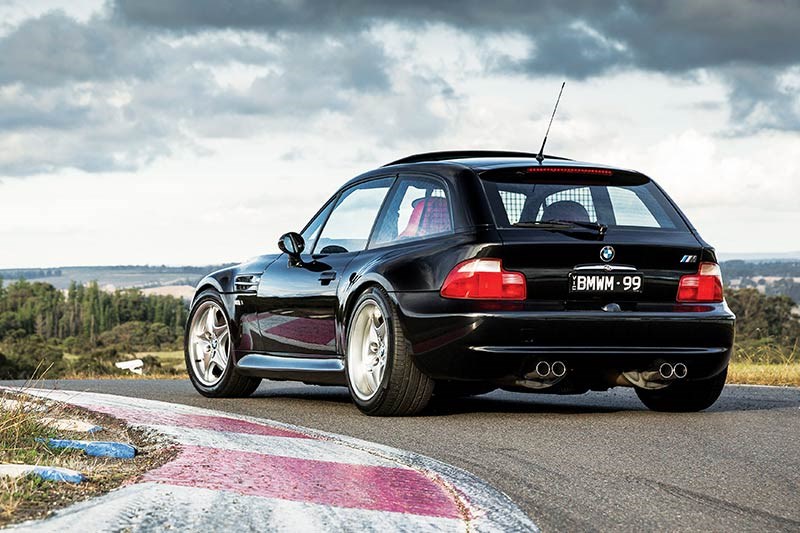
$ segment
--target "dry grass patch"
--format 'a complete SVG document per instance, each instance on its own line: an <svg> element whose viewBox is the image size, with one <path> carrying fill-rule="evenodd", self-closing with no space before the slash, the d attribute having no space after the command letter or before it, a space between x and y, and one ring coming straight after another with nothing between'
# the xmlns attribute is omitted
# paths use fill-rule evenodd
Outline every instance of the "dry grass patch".
<svg viewBox="0 0 800 533"><path fill-rule="evenodd" d="M10 392L0 392L0 463L43 465L68 468L82 472L88 478L80 484L46 482L35 476L14 479L0 478L0 528L10 523L45 516L57 508L107 492L153 468L167 462L176 453L170 445L152 434L129 427L117 419L71 406ZM133 443L137 450L137 456L133 459L94 458L78 450L53 450L36 438L57 438ZM93 434L57 431L42 423L42 417L79 419L104 427L102 431Z"/></svg>
<svg viewBox="0 0 800 533"><path fill-rule="evenodd" d="M729 367L727 383L786 386L800 386L800 363L782 363L772 364L741 362L732 362Z"/></svg>

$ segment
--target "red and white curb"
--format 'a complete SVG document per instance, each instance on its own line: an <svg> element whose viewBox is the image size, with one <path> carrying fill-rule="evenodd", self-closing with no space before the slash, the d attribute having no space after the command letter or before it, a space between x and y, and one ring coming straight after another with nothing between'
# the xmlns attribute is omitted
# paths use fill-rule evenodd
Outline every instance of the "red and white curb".
<svg viewBox="0 0 800 533"><path fill-rule="evenodd" d="M537 527L507 496L466 471L414 453L360 440L266 420L164 402L101 394L68 391L28 390L24 392L112 415L132 425L166 435L178 447L178 457L127 485L100 497L67 507L42 520L28 522L9 528L14 531L91 531L179 530L360 531L538 531Z"/></svg>

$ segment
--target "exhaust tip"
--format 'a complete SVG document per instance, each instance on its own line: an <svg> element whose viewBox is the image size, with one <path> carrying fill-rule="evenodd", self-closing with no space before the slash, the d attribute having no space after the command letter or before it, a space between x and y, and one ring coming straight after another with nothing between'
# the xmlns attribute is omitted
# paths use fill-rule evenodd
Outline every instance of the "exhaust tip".
<svg viewBox="0 0 800 533"><path fill-rule="evenodd" d="M674 375L674 370L673 366L669 363L664 363L660 364L659 371L660 376L664 379L671 379Z"/></svg>
<svg viewBox="0 0 800 533"><path fill-rule="evenodd" d="M683 363L676 363L673 368L674 376L679 379L683 379L687 376L688 372L687 366Z"/></svg>
<svg viewBox="0 0 800 533"><path fill-rule="evenodd" d="M537 363L535 368L536 372L540 377L544 377L549 375L551 371L551 365L546 361L541 361Z"/></svg>
<svg viewBox="0 0 800 533"><path fill-rule="evenodd" d="M563 377L566 372L566 367L564 363L560 361L554 361L551 366L551 371L555 377Z"/></svg>

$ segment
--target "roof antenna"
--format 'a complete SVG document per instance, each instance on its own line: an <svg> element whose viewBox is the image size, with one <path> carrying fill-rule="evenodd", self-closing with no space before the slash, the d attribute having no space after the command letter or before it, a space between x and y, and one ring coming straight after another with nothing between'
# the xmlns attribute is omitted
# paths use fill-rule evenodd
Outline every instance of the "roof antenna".
<svg viewBox="0 0 800 533"><path fill-rule="evenodd" d="M552 123L565 85L565 81L563 81L551 118L546 131L540 151L535 157L540 164L544 161L544 151L547 140Z"/></svg>

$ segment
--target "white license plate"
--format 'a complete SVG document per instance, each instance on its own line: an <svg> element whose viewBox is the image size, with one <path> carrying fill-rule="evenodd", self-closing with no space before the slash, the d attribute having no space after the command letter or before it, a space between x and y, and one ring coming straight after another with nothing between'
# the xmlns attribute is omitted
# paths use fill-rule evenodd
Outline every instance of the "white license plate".
<svg viewBox="0 0 800 533"><path fill-rule="evenodd" d="M619 292L622 293L641 293L643 288L643 276L639 274L583 274L571 273L569 282L570 286L570 292L599 293Z"/></svg>

